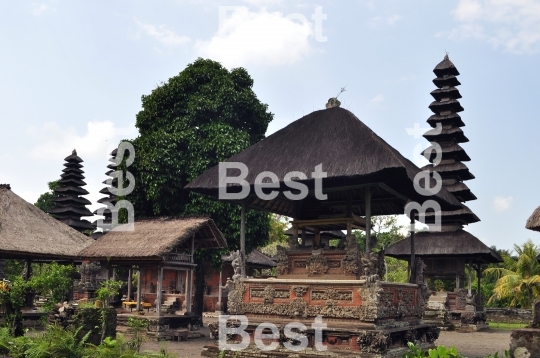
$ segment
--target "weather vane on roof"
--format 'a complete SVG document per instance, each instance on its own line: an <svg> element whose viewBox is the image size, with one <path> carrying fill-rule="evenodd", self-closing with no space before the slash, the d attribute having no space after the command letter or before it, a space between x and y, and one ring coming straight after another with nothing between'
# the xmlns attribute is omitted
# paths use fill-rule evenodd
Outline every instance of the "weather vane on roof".
<svg viewBox="0 0 540 358"><path fill-rule="evenodd" d="M327 110L329 108L338 107L342 104L341 103L337 98L341 95L340 94L346 91L346 86L342 87L336 97L333 97L329 99L326 105Z"/></svg>

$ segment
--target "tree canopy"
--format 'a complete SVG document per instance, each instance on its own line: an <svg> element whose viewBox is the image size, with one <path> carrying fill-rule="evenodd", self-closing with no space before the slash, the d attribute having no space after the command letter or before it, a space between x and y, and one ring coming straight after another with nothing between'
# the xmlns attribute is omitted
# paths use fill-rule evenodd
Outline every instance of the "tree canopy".
<svg viewBox="0 0 540 358"><path fill-rule="evenodd" d="M209 168L263 139L269 123L273 118L266 104L261 103L253 91L253 80L244 68L228 70L215 61L204 59L197 59L176 76L159 85L148 95L142 95L142 110L136 115L136 126L139 130L139 137L131 141L135 149L135 161L128 169L134 176L136 184L134 191L126 198L134 205L135 217L209 215L226 237L230 250L239 249L240 225L240 207L229 203L217 201L195 193L188 193L183 189L186 184ZM266 243L268 239L269 219L266 213L248 210L246 214L246 252ZM221 263L219 250L198 250L197 255L198 263L196 288L199 289L204 263L212 262L216 265Z"/></svg>
<svg viewBox="0 0 540 358"><path fill-rule="evenodd" d="M59 183L58 184L58 180L54 181L48 182L48 185L49 191L46 192L40 195L38 199L34 205L42 210L42 211L47 212L54 208L56 204L52 199L57 196L54 192L54 189L58 187Z"/></svg>

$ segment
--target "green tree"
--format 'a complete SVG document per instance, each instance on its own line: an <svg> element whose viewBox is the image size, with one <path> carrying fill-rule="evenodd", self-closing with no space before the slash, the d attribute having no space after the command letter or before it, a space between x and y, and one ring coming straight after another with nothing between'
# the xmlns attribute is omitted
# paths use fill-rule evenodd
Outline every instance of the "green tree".
<svg viewBox="0 0 540 358"><path fill-rule="evenodd" d="M384 249L394 243L405 238L404 231L404 226L398 224L396 215L383 215L372 217L371 223L372 233L377 239L377 243L373 250L377 252ZM356 237L358 243L363 251L365 250L365 231L357 230L353 232Z"/></svg>
<svg viewBox="0 0 540 358"><path fill-rule="evenodd" d="M536 246L529 238L522 246L515 244L514 249L518 255L517 260L507 255L503 256L504 262L502 267L494 267L488 268L483 272L487 275L494 275L497 280L491 296L488 303L499 300L510 300L510 306L516 306L524 308L530 308L535 299L540 297L540 264L536 261L536 257L540 254L540 247Z"/></svg>
<svg viewBox="0 0 540 358"><path fill-rule="evenodd" d="M40 195L40 196L34 205L42 210L42 211L47 212L52 209L56 206L56 203L52 199L58 196L54 193L54 191L58 186L59 184L57 179L56 181L54 181L48 182L48 185L49 191L46 192Z"/></svg>
<svg viewBox="0 0 540 358"><path fill-rule="evenodd" d="M285 247L289 246L287 242L288 236L284 233L287 229L288 224L287 217L275 214L271 214L268 216L269 220L269 236L267 244L258 248L258 250L269 256L273 256L277 254L277 246L280 245Z"/></svg>
<svg viewBox="0 0 540 358"><path fill-rule="evenodd" d="M273 118L266 105L259 101L252 89L253 81L244 68L228 70L215 61L198 59L178 74L155 88L150 95L142 95L142 110L137 114L136 123L140 136L132 141L135 149L135 162L127 169L135 176L135 190L127 197L134 205L135 217L209 215L226 237L230 250L239 249L240 223L240 207L183 190L185 185L206 170L264 138L268 124ZM247 252L265 243L268 239L269 222L267 213L248 210L246 214L246 248ZM216 266L221 265L221 250L198 250L196 254L196 273L194 311L201 314L204 290L205 263L209 262Z"/></svg>

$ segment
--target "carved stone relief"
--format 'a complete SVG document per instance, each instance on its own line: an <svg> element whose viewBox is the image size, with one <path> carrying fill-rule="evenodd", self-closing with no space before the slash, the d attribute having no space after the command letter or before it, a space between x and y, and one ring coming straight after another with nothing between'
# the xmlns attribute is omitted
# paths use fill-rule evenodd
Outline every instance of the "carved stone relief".
<svg viewBox="0 0 540 358"><path fill-rule="evenodd" d="M324 274L329 270L328 262L327 258L323 255L311 255L306 261L306 269L309 276L319 276Z"/></svg>
<svg viewBox="0 0 540 358"><path fill-rule="evenodd" d="M379 353L377 354L385 353L389 348L392 342L389 334L385 332L373 332L363 331L357 339L357 341L360 350L364 353Z"/></svg>
<svg viewBox="0 0 540 358"><path fill-rule="evenodd" d="M285 275L289 273L289 258L286 253L286 249L278 244L277 249L277 265L276 270L277 268L278 275Z"/></svg>
<svg viewBox="0 0 540 358"><path fill-rule="evenodd" d="M337 291L333 288L329 288L324 291L317 291L311 290L311 300L325 300L332 299L342 301L352 301L353 297L352 291Z"/></svg>
<svg viewBox="0 0 540 358"><path fill-rule="evenodd" d="M309 286L293 286L292 289L294 293L297 297L302 297L307 293L308 287Z"/></svg>

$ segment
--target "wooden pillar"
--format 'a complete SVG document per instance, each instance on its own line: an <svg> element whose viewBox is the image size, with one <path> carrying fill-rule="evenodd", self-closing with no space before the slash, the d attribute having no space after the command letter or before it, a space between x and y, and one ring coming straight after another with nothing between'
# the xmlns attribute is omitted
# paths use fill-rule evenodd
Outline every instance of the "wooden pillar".
<svg viewBox="0 0 540 358"><path fill-rule="evenodd" d="M137 300L136 298L137 304L137 310L138 312L141 308L142 287L141 280L142 282L142 270L139 266L137 281Z"/></svg>
<svg viewBox="0 0 540 358"><path fill-rule="evenodd" d="M219 312L221 315L222 309L222 270L220 270L219 278L218 291L218 301L216 307L216 312Z"/></svg>
<svg viewBox="0 0 540 358"><path fill-rule="evenodd" d="M163 266L160 264L158 267L158 280L157 284L156 307L158 317L162 316L161 315L161 307L163 284Z"/></svg>
<svg viewBox="0 0 540 358"><path fill-rule="evenodd" d="M365 205L366 233L366 253L370 252L372 248L370 246L371 242L371 189L367 188L365 192Z"/></svg>
<svg viewBox="0 0 540 358"><path fill-rule="evenodd" d="M128 275L127 290L127 300L129 301L131 300L132 282L132 268L130 267L128 271Z"/></svg>
<svg viewBox="0 0 540 358"><path fill-rule="evenodd" d="M304 247L305 245L305 237L306 233L305 226L302 230L301 241L301 247Z"/></svg>
<svg viewBox="0 0 540 358"><path fill-rule="evenodd" d="M352 235L352 223L347 223L347 236L348 236Z"/></svg>
<svg viewBox="0 0 540 358"><path fill-rule="evenodd" d="M188 312L192 312L192 290L193 272L193 268L191 268L187 271L186 292L186 311Z"/></svg>
<svg viewBox="0 0 540 358"><path fill-rule="evenodd" d="M409 283L415 283L416 279L416 274L415 267L416 269L415 254L415 220L414 215L415 214L411 213L410 220L410 248L411 252L410 263L410 276Z"/></svg>
<svg viewBox="0 0 540 358"><path fill-rule="evenodd" d="M245 218L246 205L245 201L243 201L241 207L241 216L240 237L240 243L241 265L242 263L241 272L241 276L242 278L246 278L246 261L245 242L246 238L245 237L245 226L246 216Z"/></svg>

